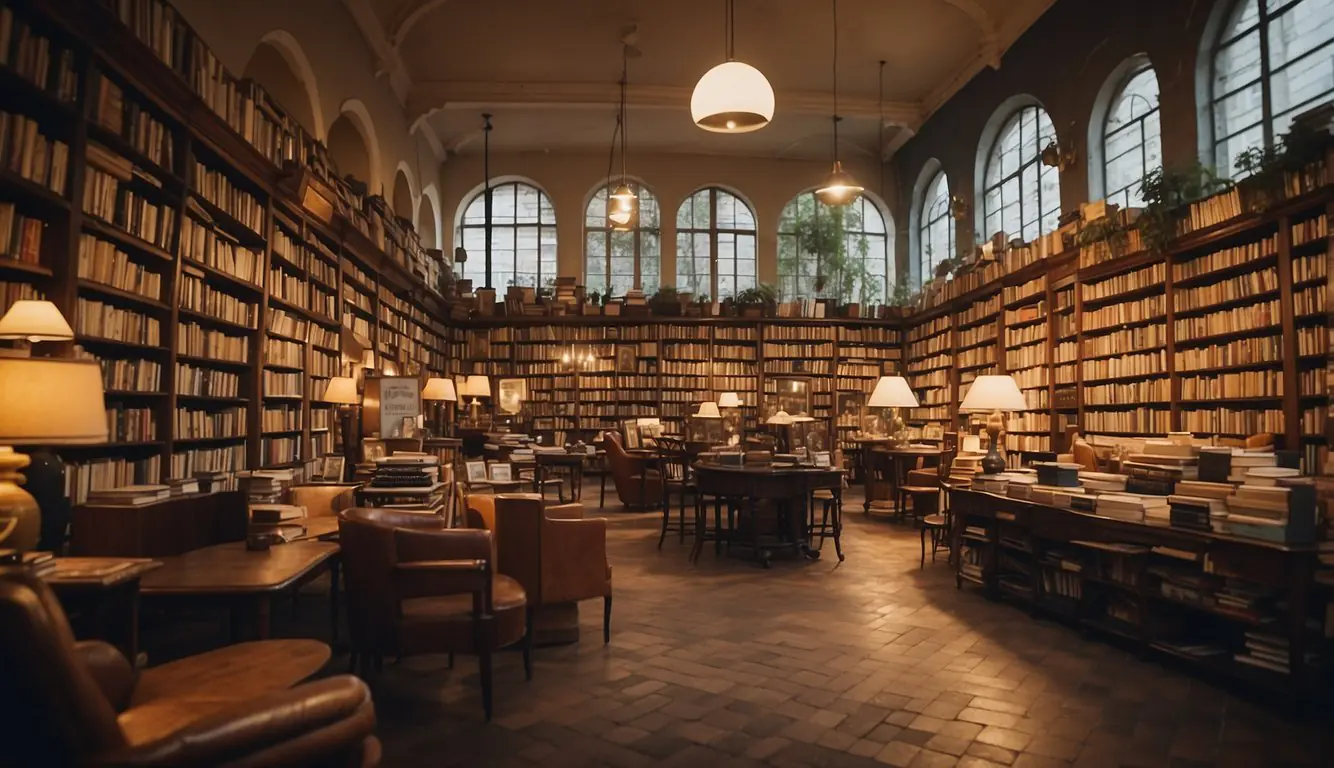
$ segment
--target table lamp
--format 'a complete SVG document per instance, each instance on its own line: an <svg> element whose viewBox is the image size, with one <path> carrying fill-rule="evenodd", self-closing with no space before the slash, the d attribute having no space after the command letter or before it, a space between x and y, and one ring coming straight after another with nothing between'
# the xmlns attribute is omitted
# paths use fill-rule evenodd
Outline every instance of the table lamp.
<svg viewBox="0 0 1334 768"><path fill-rule="evenodd" d="M899 413L900 408L919 408L919 403L906 379L901 376L881 376L872 392L866 406L872 408L882 408L889 409L887 423L890 436L897 439L905 427L904 422Z"/></svg>
<svg viewBox="0 0 1334 768"><path fill-rule="evenodd" d="M106 443L108 436L101 368L97 361L60 358L0 358L0 390L5 396L5 407L0 410L0 520L12 521L4 545L22 551L32 550L45 538L58 542L68 521L63 513L64 485L64 466L54 453L40 451L31 456L16 453L11 446L62 446ZM47 519L44 526L41 508L31 492L19 486L26 479L20 471L31 463L44 465L42 488L29 485L45 502Z"/></svg>
<svg viewBox="0 0 1334 768"><path fill-rule="evenodd" d="M484 375L469 375L464 381L460 396L473 398L469 404L470 414L470 421L474 424L479 423L479 411L481 406L480 399L491 397L491 388L488 376Z"/></svg>
<svg viewBox="0 0 1334 768"><path fill-rule="evenodd" d="M0 339L11 340L22 340L30 343L47 342L72 341L74 337L73 331L59 310L52 302L43 300L20 300L13 303L10 308L0 320Z"/></svg>
<svg viewBox="0 0 1334 768"><path fill-rule="evenodd" d="M717 406L724 411L723 415L724 419L723 425L725 435L729 444L739 443L741 438L741 409L744 403L737 392L725 392L720 395Z"/></svg>
<svg viewBox="0 0 1334 768"><path fill-rule="evenodd" d="M361 399L356 387L356 382L352 378L339 376L330 379L321 400L339 407L339 435L346 464L355 464L357 459L353 448L355 441L353 437L353 417L354 407L360 404Z"/></svg>
<svg viewBox="0 0 1334 768"><path fill-rule="evenodd" d="M980 375L972 383L959 408L960 412L991 412L985 425L991 442L988 451L981 463L983 474L997 474L1005 471L1006 463L999 450L1000 434L1004 429L1003 412L1023 411L1028 407L1025 398L1012 377L1008 375Z"/></svg>
<svg viewBox="0 0 1334 768"><path fill-rule="evenodd" d="M439 402L456 402L458 398L454 383L450 378L432 377L427 380L421 394L422 401ZM437 417L439 416L439 411L437 407ZM441 420L437 418L437 423ZM443 434L443 429L439 430Z"/></svg>

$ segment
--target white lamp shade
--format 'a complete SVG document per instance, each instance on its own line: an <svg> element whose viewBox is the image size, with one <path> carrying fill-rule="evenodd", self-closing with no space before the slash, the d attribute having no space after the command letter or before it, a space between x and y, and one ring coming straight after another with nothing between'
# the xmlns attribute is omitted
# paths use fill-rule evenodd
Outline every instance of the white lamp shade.
<svg viewBox="0 0 1334 768"><path fill-rule="evenodd" d="M43 300L20 300L13 303L10 308L0 320L0 339L22 339L31 342L60 341L69 341L74 339L74 333L62 314L53 303Z"/></svg>
<svg viewBox="0 0 1334 768"><path fill-rule="evenodd" d="M1025 398L1012 377L1008 375L980 375L970 386L960 406L959 411L989 412L994 411L1021 411L1028 407Z"/></svg>
<svg viewBox="0 0 1334 768"><path fill-rule="evenodd" d="M696 125L711 132L740 133L755 131L767 125L773 117L775 106L774 91L765 76L756 68L739 61L728 61L714 67L704 74L695 86L691 99L691 115Z"/></svg>
<svg viewBox="0 0 1334 768"><path fill-rule="evenodd" d="M909 408L916 408L920 405L909 384L903 376L882 376L877 383L867 403L867 407L878 408L892 407Z"/></svg>
<svg viewBox="0 0 1334 768"><path fill-rule="evenodd" d="M4 392L4 408L0 408L0 443L11 445L71 445L105 443L108 435L101 367L96 361L60 358L0 358L0 392Z"/></svg>
<svg viewBox="0 0 1334 768"><path fill-rule="evenodd" d="M721 418L721 414L717 403L710 401L701 403L696 413L692 415L695 418L703 418L712 419Z"/></svg>
<svg viewBox="0 0 1334 768"><path fill-rule="evenodd" d="M780 410L766 420L766 424L773 425L789 425L793 423L793 418L786 412Z"/></svg>
<svg viewBox="0 0 1334 768"><path fill-rule="evenodd" d="M489 398L491 395L491 389L489 378L485 375L470 375L464 380L462 395L467 397L484 398Z"/></svg>
<svg viewBox="0 0 1334 768"><path fill-rule="evenodd" d="M457 396L453 380L436 377L430 377L427 382L421 394L421 399L429 401L457 401Z"/></svg>
<svg viewBox="0 0 1334 768"><path fill-rule="evenodd" d="M743 406L743 401L736 392L725 392L721 394L717 404L721 408L738 408Z"/></svg>
<svg viewBox="0 0 1334 768"><path fill-rule="evenodd" d="M357 392L355 380L348 377L332 377L329 382L322 399L325 402L344 405L354 405L360 403L360 398Z"/></svg>

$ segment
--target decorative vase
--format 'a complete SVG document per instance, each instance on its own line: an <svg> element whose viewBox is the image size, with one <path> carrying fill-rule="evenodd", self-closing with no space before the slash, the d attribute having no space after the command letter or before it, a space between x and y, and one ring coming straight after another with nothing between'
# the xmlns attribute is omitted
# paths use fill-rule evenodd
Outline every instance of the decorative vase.
<svg viewBox="0 0 1334 768"><path fill-rule="evenodd" d="M25 480L20 470L29 465L30 457L15 452L11 447L0 447L0 528L13 526L1 543L7 548L25 552L34 549L39 541L41 524L40 511L35 499L19 485Z"/></svg>

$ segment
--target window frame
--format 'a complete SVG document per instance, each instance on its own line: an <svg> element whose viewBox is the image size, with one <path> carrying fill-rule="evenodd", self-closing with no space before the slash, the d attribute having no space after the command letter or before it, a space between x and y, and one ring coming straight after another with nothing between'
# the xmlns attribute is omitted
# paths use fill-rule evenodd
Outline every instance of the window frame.
<svg viewBox="0 0 1334 768"><path fill-rule="evenodd" d="M759 283L758 221L753 207L745 198L727 189L716 186L699 188L686 197L678 208L674 220L677 224L675 231L677 241L676 280L679 289L681 281L679 244L681 235L709 234L709 262L710 278L709 295L716 300L720 299L718 287L720 273L718 268L720 235L732 235L734 239L734 249L732 278L735 286L740 284L736 270L737 259L735 243L740 236L748 235L752 238L755 267L755 273L751 277L757 287ZM718 226L718 199L720 191L730 196L747 209L753 223L752 229L726 228ZM709 192L709 226L706 230L693 227L680 227L679 222L681 209L690 205L697 196L705 192ZM746 290L737 286L736 291Z"/></svg>
<svg viewBox="0 0 1334 768"><path fill-rule="evenodd" d="M516 266L519 252L518 239L520 230L530 229L535 232L537 245L537 265L536 288L543 288L545 279L555 279L559 271L559 236L554 205L545 190L530 181L512 178L504 181L494 182L476 193L463 206L455 236L457 246L465 246L467 230L481 230L484 240L481 265L485 280L484 287L502 290L508 286L493 286L494 258L491 271L487 271L484 260L487 223L485 221L485 199L489 189L493 199L497 191L506 187L515 187L516 198L519 188L526 187L538 193L538 207L537 222L498 223L493 219L490 225L492 241L497 230L508 229L512 231L514 261L507 272L515 279L520 273ZM556 252L555 262L552 266L553 272L550 276L544 274L542 252L544 229L549 229L553 235ZM468 224L469 209L480 202L483 207L483 222L479 224ZM545 208L550 211L550 224L543 221L543 199L546 203ZM472 263L474 254L470 254L470 259L459 274L467 280L467 264Z"/></svg>
<svg viewBox="0 0 1334 768"><path fill-rule="evenodd" d="M927 183L920 203L918 237L918 265L921 285L934 278L935 269L937 265L946 259L954 259L957 237L957 227L952 214L952 197L948 176L943 168L938 168ZM946 250L944 255L930 263L926 252L930 239L929 234L933 225L943 220L948 220ZM943 209L939 215L930 216L932 208L939 198L930 198L930 193L935 188L937 180L943 180L945 192Z"/></svg>
<svg viewBox="0 0 1334 768"><path fill-rule="evenodd" d="M602 290L609 291L612 284L611 266L613 237L617 234L632 233L634 246L634 275L631 290L643 290L643 238L647 232L658 240L658 287L662 286L662 210L660 201L644 183L627 178L626 182L638 198L633 229L618 232L613 229L605 214L608 199L617 185L609 183L597 188L589 198L584 210L583 267L585 286L590 283L588 271L589 263L589 236L596 234L602 234L604 268ZM656 227L644 227L641 215L645 197L651 199L657 211L658 223ZM599 194L603 195L603 227L596 227L589 224L592 218L590 211Z"/></svg>
<svg viewBox="0 0 1334 768"><path fill-rule="evenodd" d="M844 239L862 237L868 239L881 238L884 243L884 274L880 276L881 280L879 302L885 302L890 295L895 275L891 231L891 220L874 200L862 193L852 205L860 205L861 227L856 230L844 229ZM797 292L790 294L784 289L786 277L801 277L800 271L795 275L785 275L782 271L781 253L784 241L789 239L795 242L797 249L797 265L802 263L801 243L795 232L786 231L782 228L788 219L788 210L802 199L809 197L815 207L817 218L822 209L827 211L833 207L820 202L812 188L796 195L785 204L778 220L777 239L777 260L779 293L783 300L831 298L835 297L822 296L823 291L816 291L808 296ZM866 226L866 209L872 209L882 224L882 231L869 231ZM851 298L859 303L860 295Z"/></svg>
<svg viewBox="0 0 1334 768"><path fill-rule="evenodd" d="M1045 148L1041 143L1042 134L1041 123L1043 117L1052 127L1053 139L1055 135L1054 124L1045 108L1037 103L1027 103L1012 110L1000 124L988 150L982 174L981 205L983 226L988 238L997 231L987 223L993 214L987 205L989 193L1003 189L1012 179L1020 189L1018 200L1020 208L1019 214L1020 232L1006 232L1007 237L1014 238L1034 239L1055 230L1044 231L1042 225L1044 214L1042 183L1043 170L1042 153ZM1012 124L1017 124L1020 131L1019 144L1021 148L1025 140L1022 129L1024 116L1031 109L1035 116L1035 127L1033 139L1034 153L1027 161L1020 162L1014 170L1001 177L992 185L986 182L994 162L1000 159L998 149ZM1037 176L1036 193L1037 212L1035 220L1037 231L1034 238L1027 238L1024 213L1028 207L1022 190L1024 170L1034 167ZM1052 168L1051 172L1056 173L1057 187L1056 212L1060 215L1059 169Z"/></svg>
<svg viewBox="0 0 1334 768"><path fill-rule="evenodd" d="M1153 170L1148 166L1146 125L1151 117L1158 122L1158 133L1161 151L1162 132L1161 127L1161 92L1156 73L1150 61L1145 58L1123 75L1103 117L1101 130L1103 198L1110 202L1114 195L1125 194L1125 202L1128 208L1132 201L1131 196L1142 205L1134 183L1114 191L1108 188L1107 180L1112 162L1134 151L1138 153L1140 161L1141 180ZM1158 101L1153 104L1151 109L1113 130L1109 130L1110 120L1121 103L1127 88L1136 78L1146 73L1151 75L1159 95ZM1139 134L1139 142L1134 150L1128 150L1112 158L1108 152L1109 141L1116 135L1130 132L1135 127Z"/></svg>

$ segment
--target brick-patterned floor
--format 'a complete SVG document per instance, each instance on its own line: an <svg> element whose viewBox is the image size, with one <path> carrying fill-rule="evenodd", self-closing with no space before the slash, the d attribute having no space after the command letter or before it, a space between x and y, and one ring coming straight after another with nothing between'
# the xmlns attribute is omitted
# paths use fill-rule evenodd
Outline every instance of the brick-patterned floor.
<svg viewBox="0 0 1334 768"><path fill-rule="evenodd" d="M1295 725L1279 711L1252 703L1168 666L1138 660L1130 653L955 586L944 558L920 571L917 532L850 514L844 540L848 561L838 565L829 546L821 562L779 562L769 571L707 551L697 566L687 563L688 546L670 540L659 553L655 519L614 515L609 542L616 596L612 643L600 643L601 603L584 605L581 643L537 651L534 681L525 684L518 654L505 654L496 666L496 718L488 725L482 719L475 661L462 657L451 672L441 656L388 663L373 684L389 766L868 766L1235 766L1334 765L1318 724Z"/></svg>

